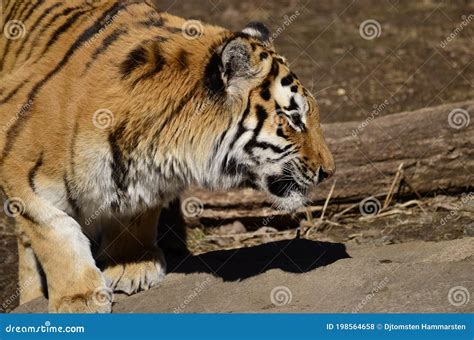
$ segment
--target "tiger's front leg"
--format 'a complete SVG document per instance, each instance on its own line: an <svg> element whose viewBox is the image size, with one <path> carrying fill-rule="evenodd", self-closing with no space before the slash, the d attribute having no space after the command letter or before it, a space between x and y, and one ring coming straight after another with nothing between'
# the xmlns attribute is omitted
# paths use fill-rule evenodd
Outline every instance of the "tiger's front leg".
<svg viewBox="0 0 474 340"><path fill-rule="evenodd" d="M165 275L166 271L166 262L162 251L157 246L157 231L160 209L156 208L126 219L115 219L101 226L102 231L100 248L97 255L97 263L102 269L108 284L114 291L132 294L143 290L147 290L161 282Z"/></svg>
<svg viewBox="0 0 474 340"><path fill-rule="evenodd" d="M107 313L111 311L112 295L100 270L96 266L90 248L89 239L82 233L81 226L72 217L47 202L27 189L10 191L9 190L7 208L15 209L12 204L20 204L20 209L14 211L16 222L23 233L28 237L32 248L46 276L50 312L65 313ZM18 188L19 184L8 186Z"/></svg>

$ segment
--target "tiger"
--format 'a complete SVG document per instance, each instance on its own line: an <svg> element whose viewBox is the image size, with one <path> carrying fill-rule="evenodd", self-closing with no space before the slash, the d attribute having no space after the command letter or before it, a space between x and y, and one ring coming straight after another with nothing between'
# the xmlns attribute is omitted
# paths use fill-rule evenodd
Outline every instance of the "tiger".
<svg viewBox="0 0 474 340"><path fill-rule="evenodd" d="M65 2L52 0L3 1L3 36L0 42L0 185L6 196L3 211L14 220L18 236L20 304L47 295L49 313L110 313L115 292L131 294L157 286L166 274L165 256L156 243L157 225L161 209L191 186L215 190L230 190L245 182L267 193L279 209L293 210L308 204L310 189L335 174L335 161L324 139L317 100L291 70L288 61L276 51L268 28L260 22L252 22L237 31L161 12L146 0L109 1L73 0Z"/></svg>

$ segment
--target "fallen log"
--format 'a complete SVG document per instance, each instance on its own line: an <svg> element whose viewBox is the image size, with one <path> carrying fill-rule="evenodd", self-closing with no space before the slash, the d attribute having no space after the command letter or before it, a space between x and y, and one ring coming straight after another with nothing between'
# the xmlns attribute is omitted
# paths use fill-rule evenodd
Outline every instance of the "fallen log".
<svg viewBox="0 0 474 340"><path fill-rule="evenodd" d="M383 198L393 186L394 178L402 163L403 176L397 186L399 190L400 184L407 183L406 188L398 191L398 196L419 195L423 196L439 192L463 192L474 186L474 124L470 124L470 116L474 116L474 101L467 101L379 117L375 108L365 121L327 124L323 128L329 148L333 153L336 162L337 170L333 179L316 187L310 195L314 205L322 205L327 197L333 181L337 181L334 191L331 196L331 203L345 203L356 202L372 196ZM201 220L237 219L244 215L256 217L281 216L285 214L271 209L271 202L265 194L251 189L241 189L228 192L210 192L200 189L194 189L186 192L185 197L194 196L202 203L204 210L199 216Z"/></svg>

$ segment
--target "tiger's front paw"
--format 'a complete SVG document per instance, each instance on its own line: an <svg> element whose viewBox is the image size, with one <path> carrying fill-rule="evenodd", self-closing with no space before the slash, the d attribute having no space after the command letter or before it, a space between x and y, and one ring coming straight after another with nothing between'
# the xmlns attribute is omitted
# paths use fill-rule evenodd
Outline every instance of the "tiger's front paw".
<svg viewBox="0 0 474 340"><path fill-rule="evenodd" d="M130 295L143 290L147 290L162 281L166 273L166 264L163 253L160 249L156 248L147 256L137 262L132 262L121 264L117 264L106 268L103 272L109 287L118 292L123 292Z"/></svg>
<svg viewBox="0 0 474 340"><path fill-rule="evenodd" d="M50 312L55 313L110 313L113 299L113 291L108 287L99 287L91 291L74 295L64 296L50 303Z"/></svg>

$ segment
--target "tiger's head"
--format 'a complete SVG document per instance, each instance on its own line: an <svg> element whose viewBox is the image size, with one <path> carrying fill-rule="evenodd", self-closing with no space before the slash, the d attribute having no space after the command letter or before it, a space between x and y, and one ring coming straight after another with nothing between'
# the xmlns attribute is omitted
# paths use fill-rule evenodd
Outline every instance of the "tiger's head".
<svg viewBox="0 0 474 340"><path fill-rule="evenodd" d="M333 175L335 171L334 159L325 142L320 123L320 114L316 100L308 90L304 88L283 57L277 54L269 41L269 31L262 23L251 23L242 31L227 39L216 51L206 68L205 85L211 93L223 95L226 107L232 114L232 118L216 146L216 155L221 155L212 159L214 170L219 171L221 176L233 179L246 180L271 195L277 207L285 209L295 209L304 205L307 195L312 187Z"/></svg>

